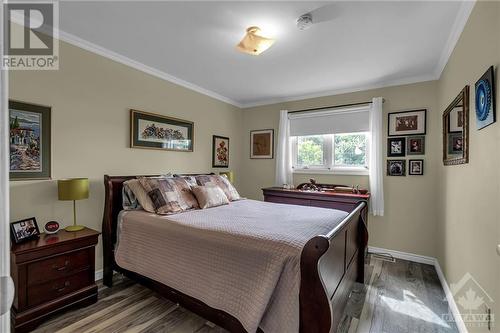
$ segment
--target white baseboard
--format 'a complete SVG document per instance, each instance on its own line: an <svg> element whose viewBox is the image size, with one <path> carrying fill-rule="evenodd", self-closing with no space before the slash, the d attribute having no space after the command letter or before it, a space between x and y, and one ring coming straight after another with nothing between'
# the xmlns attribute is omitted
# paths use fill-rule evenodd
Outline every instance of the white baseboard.
<svg viewBox="0 0 500 333"><path fill-rule="evenodd" d="M103 269L95 271L95 281L101 280L103 277Z"/></svg>
<svg viewBox="0 0 500 333"><path fill-rule="evenodd" d="M437 259L433 257L424 256L411 253L404 252L369 246L367 251L370 253L389 254L396 258L409 261L426 264L433 265L435 268L450 308L452 314L455 320L455 322L460 333L469 333L462 318L451 291L443 273L439 263Z"/></svg>

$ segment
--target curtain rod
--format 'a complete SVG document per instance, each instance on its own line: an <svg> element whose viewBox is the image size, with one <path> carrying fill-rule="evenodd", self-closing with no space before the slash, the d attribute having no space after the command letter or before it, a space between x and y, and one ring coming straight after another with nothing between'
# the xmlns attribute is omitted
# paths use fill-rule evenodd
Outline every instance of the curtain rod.
<svg viewBox="0 0 500 333"><path fill-rule="evenodd" d="M366 101L368 102L363 102L347 104L339 105L329 106L314 108L305 109L299 110L289 111L288 113L308 112L309 111L316 111L320 110L337 108L353 106L364 105L370 104L373 102L371 101ZM385 99L383 99L383 102L385 102Z"/></svg>

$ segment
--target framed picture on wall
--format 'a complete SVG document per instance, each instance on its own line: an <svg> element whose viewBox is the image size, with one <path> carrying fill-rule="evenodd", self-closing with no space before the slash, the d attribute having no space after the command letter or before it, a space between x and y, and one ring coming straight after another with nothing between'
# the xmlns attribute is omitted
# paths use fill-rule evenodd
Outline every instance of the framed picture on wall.
<svg viewBox="0 0 500 333"><path fill-rule="evenodd" d="M212 167L229 167L229 138L215 135L213 135L212 154Z"/></svg>
<svg viewBox="0 0 500 333"><path fill-rule="evenodd" d="M424 173L424 160L422 159L417 159L415 160L409 160L409 175L423 175Z"/></svg>
<svg viewBox="0 0 500 333"><path fill-rule="evenodd" d="M406 160L387 160L387 175L390 176L406 176Z"/></svg>
<svg viewBox="0 0 500 333"><path fill-rule="evenodd" d="M412 136L407 138L407 154L410 155L424 155L425 153L425 136Z"/></svg>
<svg viewBox="0 0 500 333"><path fill-rule="evenodd" d="M131 122L131 148L156 149L170 151L175 151L192 152L194 144L194 123L190 121L165 116L136 110L130 110Z"/></svg>
<svg viewBox="0 0 500 333"><path fill-rule="evenodd" d="M494 72L494 68L492 65L475 84L475 97L476 119L476 126L478 130L479 130L490 125L496 121L496 103L495 99L496 95L495 87Z"/></svg>
<svg viewBox="0 0 500 333"><path fill-rule="evenodd" d="M387 149L387 156L390 157L404 157L406 152L406 138L404 137L400 137L398 138L388 138Z"/></svg>
<svg viewBox="0 0 500 333"><path fill-rule="evenodd" d="M274 129L265 129L263 130L254 130L250 132L250 159L274 159Z"/></svg>
<svg viewBox="0 0 500 333"><path fill-rule="evenodd" d="M400 112L388 113L388 136L396 136L417 135L421 135L426 134L426 109L417 110Z"/></svg>
<svg viewBox="0 0 500 333"><path fill-rule="evenodd" d="M9 121L10 133L9 137L10 151L10 158L9 169L10 180L19 180L50 179L51 175L51 108L46 106L14 101L9 101Z"/></svg>

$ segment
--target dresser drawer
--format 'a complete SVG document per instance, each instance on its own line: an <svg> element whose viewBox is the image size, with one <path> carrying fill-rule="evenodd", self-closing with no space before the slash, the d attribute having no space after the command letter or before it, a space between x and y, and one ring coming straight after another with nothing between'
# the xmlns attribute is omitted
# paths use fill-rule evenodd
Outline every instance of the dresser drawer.
<svg viewBox="0 0 500 333"><path fill-rule="evenodd" d="M310 206L311 202L310 200L297 198L280 196L266 195L265 197L265 201L268 202L278 203L285 204L299 205L306 206Z"/></svg>
<svg viewBox="0 0 500 333"><path fill-rule="evenodd" d="M90 274L88 270L87 270L62 278L56 279L40 284L29 286L27 292L27 303L28 307L34 306L54 299L85 287L92 283L89 278Z"/></svg>
<svg viewBox="0 0 500 333"><path fill-rule="evenodd" d="M72 274L78 271L88 269L90 265L90 257L88 249L81 250L72 252L40 261L34 262L28 265L27 269L28 271L28 286L64 277Z"/></svg>

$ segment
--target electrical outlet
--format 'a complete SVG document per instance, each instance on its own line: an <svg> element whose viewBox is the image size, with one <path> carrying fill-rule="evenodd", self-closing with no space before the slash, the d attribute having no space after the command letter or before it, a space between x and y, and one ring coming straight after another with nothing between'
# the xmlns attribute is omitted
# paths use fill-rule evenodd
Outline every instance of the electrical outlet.
<svg viewBox="0 0 500 333"><path fill-rule="evenodd" d="M497 253L500 257L500 243L499 245L498 243L497 247L496 251L497 249Z"/></svg>

